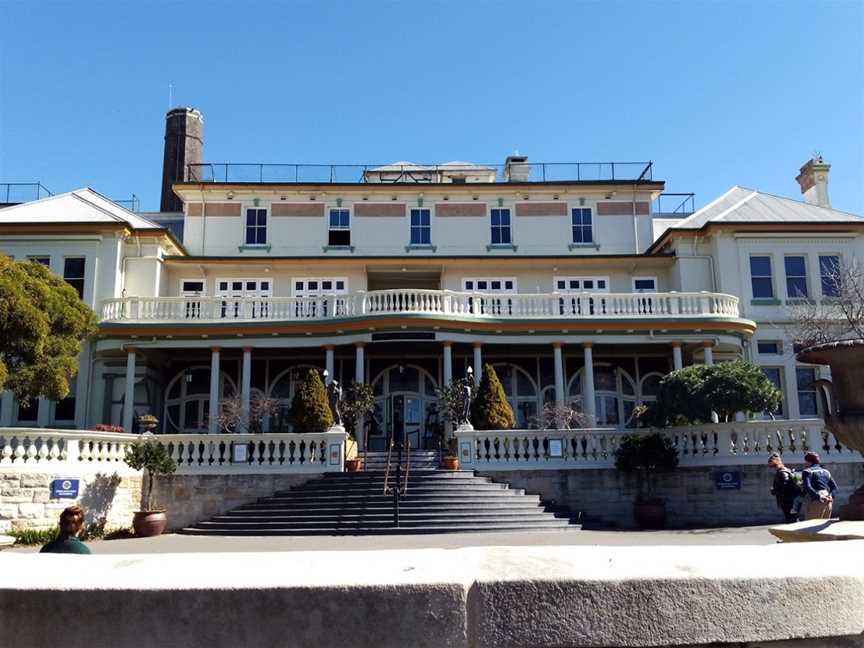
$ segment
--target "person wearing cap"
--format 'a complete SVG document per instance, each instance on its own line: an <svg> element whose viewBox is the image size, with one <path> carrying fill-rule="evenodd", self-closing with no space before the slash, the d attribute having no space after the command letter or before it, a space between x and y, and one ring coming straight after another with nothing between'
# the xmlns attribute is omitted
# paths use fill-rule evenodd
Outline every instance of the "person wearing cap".
<svg viewBox="0 0 864 648"><path fill-rule="evenodd" d="M837 490L837 486L828 470L820 466L820 456L814 452L809 452L805 454L804 460L807 467L803 471L803 479L802 483L804 494L804 519L826 519L831 517L832 513L833 498Z"/></svg>
<svg viewBox="0 0 864 648"><path fill-rule="evenodd" d="M774 453L769 457L768 465L776 470L772 483L771 494L775 497L778 507L782 512L787 523L798 522L801 490L798 481L795 477L796 473L785 465L779 453Z"/></svg>
<svg viewBox="0 0 864 648"><path fill-rule="evenodd" d="M82 542L77 537L83 526L85 516L82 508L76 504L65 509L60 515L59 526L59 532L57 538L48 543L41 548L40 553L88 554L92 554L90 549Z"/></svg>

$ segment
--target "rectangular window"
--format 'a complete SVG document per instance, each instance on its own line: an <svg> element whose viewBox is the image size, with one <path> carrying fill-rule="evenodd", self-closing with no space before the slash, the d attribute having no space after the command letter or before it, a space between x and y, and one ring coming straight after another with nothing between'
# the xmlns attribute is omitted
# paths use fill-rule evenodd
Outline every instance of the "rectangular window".
<svg viewBox="0 0 864 648"><path fill-rule="evenodd" d="M81 257L68 257L64 259L64 267L63 278L68 283L77 291L79 298L83 299L85 264L85 258Z"/></svg>
<svg viewBox="0 0 864 648"><path fill-rule="evenodd" d="M656 278L650 277L635 277L633 280L633 288L635 292L656 292Z"/></svg>
<svg viewBox="0 0 864 648"><path fill-rule="evenodd" d="M757 344L757 352L761 355L782 355L782 347L780 342L774 341L759 341Z"/></svg>
<svg viewBox="0 0 864 648"><path fill-rule="evenodd" d="M194 280L183 280L181 284L181 293L183 296L194 295L200 295L204 294L204 281ZM221 282L221 284L225 284L225 282ZM224 287L227 288L227 283Z"/></svg>
<svg viewBox="0 0 864 648"><path fill-rule="evenodd" d="M840 257L835 255L820 255L819 260L821 291L823 297L839 297L841 285L840 280Z"/></svg>
<svg viewBox="0 0 864 648"><path fill-rule="evenodd" d="M316 296L324 294L342 294L347 293L348 278L324 277L320 278L298 278L293 281L293 291L295 297L307 297Z"/></svg>
<svg viewBox="0 0 864 648"><path fill-rule="evenodd" d="M467 278L463 279L463 290L471 292L497 292L512 293L516 292L516 278L495 277L493 278Z"/></svg>
<svg viewBox="0 0 864 648"><path fill-rule="evenodd" d="M589 244L594 242L593 234L592 211L590 208L574 208L572 211L572 242L575 244Z"/></svg>
<svg viewBox="0 0 864 648"><path fill-rule="evenodd" d="M50 266L50 256L29 256L28 259L29 260L36 263L39 263L47 267Z"/></svg>
<svg viewBox="0 0 864 648"><path fill-rule="evenodd" d="M29 403L25 406L18 402L18 413L17 418L18 422L27 424L36 422L38 417L38 399L32 398L27 402Z"/></svg>
<svg viewBox="0 0 864 648"><path fill-rule="evenodd" d="M246 224L245 245L265 245L267 241L267 209L247 209L246 214Z"/></svg>
<svg viewBox="0 0 864 648"><path fill-rule="evenodd" d="M75 399L76 387L75 379L72 379L69 384L70 391L64 399L55 403L54 422L61 422L74 421L75 417L76 397Z"/></svg>
<svg viewBox="0 0 864 648"><path fill-rule="evenodd" d="M429 209L411 209L410 216L410 245L431 245L431 213Z"/></svg>
<svg viewBox="0 0 864 648"><path fill-rule="evenodd" d="M782 367L761 367L763 371L768 378L781 393L785 396L782 381ZM784 411L783 402L784 398L781 398L780 404L774 412L763 412L763 418L770 419L772 413L775 417L784 418Z"/></svg>
<svg viewBox="0 0 864 648"><path fill-rule="evenodd" d="M556 292L609 292L609 277L555 277L553 283Z"/></svg>
<svg viewBox="0 0 864 648"><path fill-rule="evenodd" d="M816 379L816 369L811 367L798 367L796 370L796 377L800 416L809 418L818 417L818 403L816 387L814 383Z"/></svg>
<svg viewBox="0 0 864 648"><path fill-rule="evenodd" d="M328 246L350 246L350 216L349 209L331 209L329 213L329 223Z"/></svg>
<svg viewBox="0 0 864 648"><path fill-rule="evenodd" d="M750 263L751 281L753 296L756 299L774 298L772 275L771 260L770 256L750 256Z"/></svg>
<svg viewBox="0 0 864 648"><path fill-rule="evenodd" d="M798 255L793 256L785 256L784 261L785 268L787 297L791 299L802 299L808 296L807 284L806 261L806 257Z"/></svg>
<svg viewBox="0 0 864 648"><path fill-rule="evenodd" d="M496 208L491 210L491 241L492 245L508 245L512 243L511 228L510 209L505 209Z"/></svg>

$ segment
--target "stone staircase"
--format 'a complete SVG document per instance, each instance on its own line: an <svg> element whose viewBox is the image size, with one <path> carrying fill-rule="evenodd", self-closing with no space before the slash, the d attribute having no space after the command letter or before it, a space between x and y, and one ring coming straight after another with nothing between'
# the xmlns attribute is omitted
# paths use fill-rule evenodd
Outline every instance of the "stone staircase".
<svg viewBox="0 0 864 648"><path fill-rule="evenodd" d="M537 495L528 495L522 490L475 475L473 471L449 471L415 468L413 456L407 493L400 498L400 528L393 526L393 497L383 493L385 475L383 469L352 473L328 473L301 486L242 506L181 531L185 534L246 536L418 534L499 531L562 531L579 529L565 518L559 518L545 509ZM417 456L417 466L430 461Z"/></svg>

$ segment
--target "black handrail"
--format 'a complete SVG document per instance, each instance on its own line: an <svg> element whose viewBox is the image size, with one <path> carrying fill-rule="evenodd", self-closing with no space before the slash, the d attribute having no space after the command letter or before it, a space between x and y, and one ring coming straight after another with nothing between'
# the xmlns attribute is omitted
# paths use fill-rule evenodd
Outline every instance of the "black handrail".
<svg viewBox="0 0 864 648"><path fill-rule="evenodd" d="M397 442L394 434L390 439L383 491L384 495L393 495L394 528L399 528L400 524L399 512L400 498L407 494L410 469L410 444L406 444L408 431L404 431L402 439ZM395 483L391 485L390 481L392 462L392 458L394 447L397 452L395 467ZM407 462L404 474L402 473L403 451L407 446Z"/></svg>

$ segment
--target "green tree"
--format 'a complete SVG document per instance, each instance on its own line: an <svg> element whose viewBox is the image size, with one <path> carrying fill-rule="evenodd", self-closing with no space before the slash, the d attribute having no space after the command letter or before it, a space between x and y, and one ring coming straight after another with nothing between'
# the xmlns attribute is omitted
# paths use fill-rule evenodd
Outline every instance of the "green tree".
<svg viewBox="0 0 864 648"><path fill-rule="evenodd" d="M92 309L80 300L75 290L41 264L29 261L17 262L5 257L0 257L0 390L11 390L19 402L26 404L32 399L41 398L60 400L68 395L70 379L78 372L81 342L97 330L97 321Z"/></svg>
<svg viewBox="0 0 864 648"><path fill-rule="evenodd" d="M177 466L165 447L157 441L151 439L144 441L140 441L127 448L124 460L127 465L136 470L145 470L147 475L147 488L145 498L145 511L154 511L152 494L155 477L159 475L165 475L174 473Z"/></svg>
<svg viewBox="0 0 864 648"><path fill-rule="evenodd" d="M707 422L711 420L711 413L716 412L720 421L730 421L737 412L749 413L776 410L782 396L758 365L742 361L720 363L712 366L696 365L672 372L661 380L658 396L657 416L654 423L658 425Z"/></svg>
<svg viewBox="0 0 864 648"><path fill-rule="evenodd" d="M486 364L483 368L482 378L472 406L472 425L476 428L481 430L510 429L515 427L515 418L511 407L507 399L502 385L492 365Z"/></svg>
<svg viewBox="0 0 864 648"><path fill-rule="evenodd" d="M313 368L309 370L306 377L294 396L291 409L291 417L295 433L307 433L324 432L333 425L333 416L329 404L326 389L318 370Z"/></svg>
<svg viewBox="0 0 864 648"><path fill-rule="evenodd" d="M343 418L343 422L349 435L354 438L355 430L358 423L364 418L370 416L374 413L375 405L375 400L374 391L371 385L364 383L358 383L353 380L345 390L340 410Z"/></svg>

